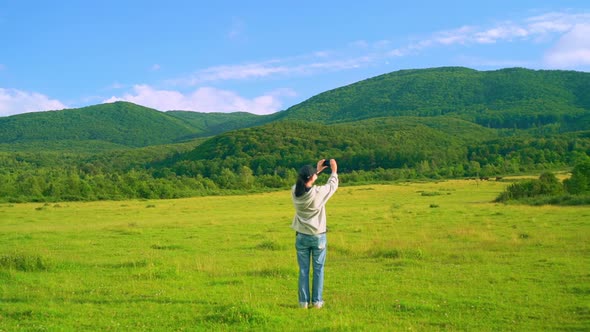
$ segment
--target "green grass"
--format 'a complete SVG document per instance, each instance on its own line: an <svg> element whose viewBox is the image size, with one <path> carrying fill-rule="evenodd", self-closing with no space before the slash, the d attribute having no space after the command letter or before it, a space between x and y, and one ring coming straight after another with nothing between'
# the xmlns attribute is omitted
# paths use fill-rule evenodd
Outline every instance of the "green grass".
<svg viewBox="0 0 590 332"><path fill-rule="evenodd" d="M0 205L0 331L162 330L171 331L216 330L383 331L542 331L553 330L579 331L590 329L590 207L571 207L508 205L490 203L508 184L499 182L448 181L444 182L342 187L328 204L328 252L324 297L327 305L321 310L297 309L297 272L293 233L289 227L293 213L289 192L172 200Z"/></svg>

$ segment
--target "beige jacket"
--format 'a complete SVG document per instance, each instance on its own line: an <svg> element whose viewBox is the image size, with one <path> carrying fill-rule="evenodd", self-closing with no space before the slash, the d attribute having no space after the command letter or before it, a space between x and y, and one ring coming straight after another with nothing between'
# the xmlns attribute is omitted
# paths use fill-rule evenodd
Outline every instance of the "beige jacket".
<svg viewBox="0 0 590 332"><path fill-rule="evenodd" d="M296 213L292 223L291 228L300 233L312 235L326 233L326 216L325 205L338 188L339 182L337 173L332 173L325 185L319 186L314 185L308 192L299 197L295 197L295 185L292 189L292 198Z"/></svg>

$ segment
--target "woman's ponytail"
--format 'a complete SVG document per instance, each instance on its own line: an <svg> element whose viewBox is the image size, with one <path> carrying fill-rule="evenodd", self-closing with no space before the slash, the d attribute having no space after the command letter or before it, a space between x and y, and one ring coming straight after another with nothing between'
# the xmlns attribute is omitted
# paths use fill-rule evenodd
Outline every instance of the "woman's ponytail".
<svg viewBox="0 0 590 332"><path fill-rule="evenodd" d="M295 196L298 197L302 196L306 191L306 184L313 175L317 173L314 167L310 165L305 165L299 170L298 175L298 176L295 188Z"/></svg>
<svg viewBox="0 0 590 332"><path fill-rule="evenodd" d="M298 177L295 188L295 196L298 197L299 197L305 193L305 182L299 177Z"/></svg>

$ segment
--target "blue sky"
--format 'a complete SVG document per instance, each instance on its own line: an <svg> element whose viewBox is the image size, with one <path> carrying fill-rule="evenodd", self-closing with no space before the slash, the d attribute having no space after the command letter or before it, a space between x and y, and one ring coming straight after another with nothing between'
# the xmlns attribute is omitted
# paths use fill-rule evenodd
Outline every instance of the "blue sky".
<svg viewBox="0 0 590 332"><path fill-rule="evenodd" d="M509 67L590 71L590 4L587 0L483 1L341 1L230 1L226 0L206 1L151 1L147 0L53 1L3 0L0 5L0 116L31 112L81 107L120 100L124 100L161 110L188 110L202 112L225 112L244 111L257 114L267 114L286 109L319 93L375 76L403 69L425 68L445 66L463 66L479 70L492 70Z"/></svg>

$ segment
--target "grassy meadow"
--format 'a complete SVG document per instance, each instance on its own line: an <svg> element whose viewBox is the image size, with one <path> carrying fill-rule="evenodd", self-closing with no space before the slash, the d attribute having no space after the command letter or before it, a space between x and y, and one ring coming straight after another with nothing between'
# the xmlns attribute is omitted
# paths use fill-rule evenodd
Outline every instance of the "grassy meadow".
<svg viewBox="0 0 590 332"><path fill-rule="evenodd" d="M523 206L491 203L509 182L460 180L438 182L342 187L328 204L328 249L323 310L297 308L297 270L293 233L289 227L294 211L287 191L239 196L222 196L172 200L6 204L0 204L0 331L127 331L134 330L193 331L197 330L328 331L575 331L590 330L590 207Z"/></svg>

